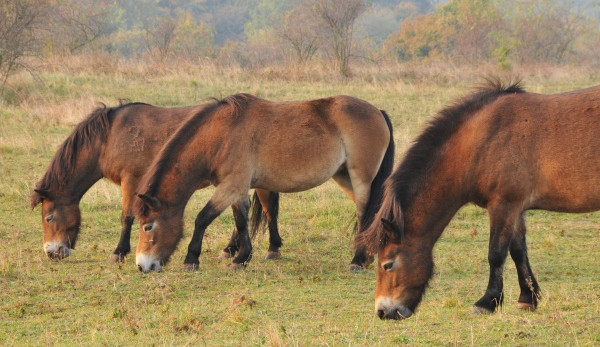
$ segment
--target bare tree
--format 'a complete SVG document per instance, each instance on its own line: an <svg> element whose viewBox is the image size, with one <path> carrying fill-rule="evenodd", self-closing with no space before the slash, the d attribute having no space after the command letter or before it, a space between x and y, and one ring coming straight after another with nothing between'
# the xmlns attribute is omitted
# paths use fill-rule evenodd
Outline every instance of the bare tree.
<svg viewBox="0 0 600 347"><path fill-rule="evenodd" d="M315 13L321 20L330 40L339 72L345 76L350 76L349 63L353 41L354 24L356 19L367 10L368 4L362 0L312 0L312 8Z"/></svg>
<svg viewBox="0 0 600 347"><path fill-rule="evenodd" d="M318 50L319 45L320 33L318 19L315 17L311 7L305 2L297 5L289 12L285 15L281 36L291 45L296 57L297 62L302 64L310 60Z"/></svg>
<svg viewBox="0 0 600 347"><path fill-rule="evenodd" d="M593 31L594 24L589 22L582 7L577 7L574 1L560 0L523 0L520 4L523 8L517 7L518 13L512 27L516 41L515 56L522 62L544 62L563 63L572 52L575 42L588 32Z"/></svg>
<svg viewBox="0 0 600 347"><path fill-rule="evenodd" d="M149 22L145 23L145 37L146 47L151 56L162 62L164 61L171 51L172 45L176 34L177 24L177 18L167 17L158 22Z"/></svg>
<svg viewBox="0 0 600 347"><path fill-rule="evenodd" d="M64 0L52 6L52 11L49 16L52 23L52 34L60 43L60 47L74 53L95 41L110 31L111 23L113 19L110 15L111 0Z"/></svg>
<svg viewBox="0 0 600 347"><path fill-rule="evenodd" d="M13 73L19 69L25 69L31 72L32 68L27 59L37 54L41 45L41 40L37 34L43 27L42 22L47 11L46 5L44 1L25 0L4 0L0 2L0 94L4 91L8 77Z"/></svg>

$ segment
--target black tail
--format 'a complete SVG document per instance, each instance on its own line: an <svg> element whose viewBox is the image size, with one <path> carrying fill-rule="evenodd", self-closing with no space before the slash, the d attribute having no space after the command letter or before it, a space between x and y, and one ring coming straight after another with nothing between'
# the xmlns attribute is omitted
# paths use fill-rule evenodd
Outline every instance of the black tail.
<svg viewBox="0 0 600 347"><path fill-rule="evenodd" d="M255 191L252 198L251 209L250 226L251 228L250 233L251 239L254 239L259 230L264 228L267 222L265 217L266 216L263 210L263 206L258 198L256 191ZM270 192L267 210L272 219L269 222L269 228L271 229L273 224L276 226L278 222L279 202L279 193L275 192Z"/></svg>
<svg viewBox="0 0 600 347"><path fill-rule="evenodd" d="M365 210L361 219L361 224L359 232L365 230L372 222L375 215L381 206L383 197L383 185L385 181L391 173L394 165L395 147L393 133L393 127L390 119L386 111L380 110L387 124L390 134L390 140L379 169L371 185L370 196Z"/></svg>

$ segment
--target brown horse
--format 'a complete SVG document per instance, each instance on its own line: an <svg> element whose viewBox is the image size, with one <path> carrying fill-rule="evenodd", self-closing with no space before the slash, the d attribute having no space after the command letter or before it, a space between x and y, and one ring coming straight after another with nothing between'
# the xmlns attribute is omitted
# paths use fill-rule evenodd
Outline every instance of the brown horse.
<svg viewBox="0 0 600 347"><path fill-rule="evenodd" d="M130 234L133 221L132 206L135 189L147 167L171 134L190 116L204 109L205 105L173 108L162 108L140 103L130 103L110 108L104 106L96 109L83 121L79 124L59 148L42 179L37 184L31 198L32 209L42 202L43 249L51 259L61 259L70 255L79 235L81 216L79 205L81 198L92 185L104 176L122 187L122 227L120 240L109 260L119 263L130 251ZM256 191L254 198L256 212L253 216L257 228L261 219L260 209L264 209L269 222L270 240L269 256L277 257L281 241L277 229L277 214L278 194L265 191ZM223 252L224 255L237 252L237 237L235 230L230 243Z"/></svg>
<svg viewBox="0 0 600 347"><path fill-rule="evenodd" d="M240 237L241 248L238 255L233 261L232 267L241 267L250 260L252 247L247 234L247 193L250 187L279 192L295 192L309 189L333 178L356 204L359 231L371 221L381 202L382 186L393 166L394 147L391 124L387 115L365 101L346 96L340 96L309 101L289 102L271 102L246 94L237 94L215 103L190 118L169 140L148 171L141 186L136 210L142 227L136 254L136 262L141 271L160 270L175 249L182 235L182 214L192 192L196 189L212 185L216 186L214 194L196 218L196 227L184 262L187 269L197 269L205 228L230 204L238 214L234 221ZM362 249L356 249L351 268L360 268L370 262Z"/></svg>
<svg viewBox="0 0 600 347"><path fill-rule="evenodd" d="M490 269L487 291L474 305L474 312L493 312L503 301L503 267L508 251L515 263L520 287L519 308L534 310L540 297L540 288L532 272L527 255L524 210L539 209L562 212L584 212L600 210L600 86L561 94L543 95L526 92L516 83L504 88L499 82L491 82L488 86L450 107L443 109L416 141L386 183L383 204L374 221L357 242L378 256L376 295L376 312L380 318L403 319L413 314L425 290L433 269L432 249L444 229L461 206L470 202L487 209L490 217L489 263Z"/></svg>

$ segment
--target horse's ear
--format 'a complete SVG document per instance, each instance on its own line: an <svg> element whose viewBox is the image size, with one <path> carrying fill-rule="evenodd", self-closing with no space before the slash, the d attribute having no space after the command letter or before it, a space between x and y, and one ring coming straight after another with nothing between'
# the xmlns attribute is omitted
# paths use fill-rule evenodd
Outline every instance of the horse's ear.
<svg viewBox="0 0 600 347"><path fill-rule="evenodd" d="M146 206L150 209L157 211L160 209L160 202L157 198L153 197L143 194L135 193L137 197L141 199Z"/></svg>
<svg viewBox="0 0 600 347"><path fill-rule="evenodd" d="M31 195L31 206L32 210L39 204L44 200L54 200L54 195L48 191L47 190L39 189L34 189L33 193Z"/></svg>
<svg viewBox="0 0 600 347"><path fill-rule="evenodd" d="M403 225L399 226L396 225L392 222L382 217L381 221L383 225L383 228L389 241L395 243L400 243L402 240L404 235L403 229Z"/></svg>

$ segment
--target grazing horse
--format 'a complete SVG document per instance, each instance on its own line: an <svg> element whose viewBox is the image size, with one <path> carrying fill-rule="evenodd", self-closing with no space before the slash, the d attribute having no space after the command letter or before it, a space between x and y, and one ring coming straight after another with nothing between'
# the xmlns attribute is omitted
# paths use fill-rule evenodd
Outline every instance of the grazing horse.
<svg viewBox="0 0 600 347"><path fill-rule="evenodd" d="M421 299L433 271L432 249L446 226L462 205L472 203L487 209L490 217L489 262L489 281L484 295L475 303L474 312L494 312L503 302L503 265L509 252L515 264L520 288L518 303L520 309L535 310L540 296L540 288L532 272L528 258L526 243L525 211L535 209L578 213L600 210L600 86L560 94L544 95L526 92L517 83L507 86L492 80L488 85L450 107L443 109L416 140L402 161L386 182L382 206L373 222L356 242L372 253L378 253L376 295L376 313L380 318L401 319L411 316Z"/></svg>
<svg viewBox="0 0 600 347"><path fill-rule="evenodd" d="M147 172L139 191L136 212L141 224L139 243L136 252L136 263L141 271L161 270L161 266L168 261L182 236L182 214L191 194L195 189L215 185L215 192L196 218L194 232L184 263L185 269L197 269L205 228L230 204L238 213L235 222L240 241L240 250L231 267L241 268L250 260L252 248L247 233L247 192L251 187L277 192L298 192L318 186L332 177L356 204L359 232L370 223L380 204L383 184L393 168L394 148L391 123L387 115L365 101L346 96L339 96L309 101L283 102L272 102L247 94L235 94L202 110L188 120L170 139ZM358 269L370 263L362 249L357 248L350 269Z"/></svg>
<svg viewBox="0 0 600 347"><path fill-rule="evenodd" d="M37 184L31 196L31 205L32 209L42 202L43 249L51 259L61 259L70 255L79 235L81 216L79 205L81 198L92 185L103 177L121 186L122 198L121 236L118 245L109 259L113 262L120 262L130 251L130 234L133 221L132 205L135 189L144 172L169 137L187 118L203 109L205 105L171 108L163 108L141 103L131 103L110 108L105 106L97 108L85 120L78 124L74 130L59 148L42 178ZM257 190L254 197L255 211L253 219L257 228L262 218L260 210L264 210L269 223L270 237L269 255L273 258L277 257L281 241L277 229L277 214L278 194ZM235 230L230 243L223 251L223 256L237 252L237 236Z"/></svg>

